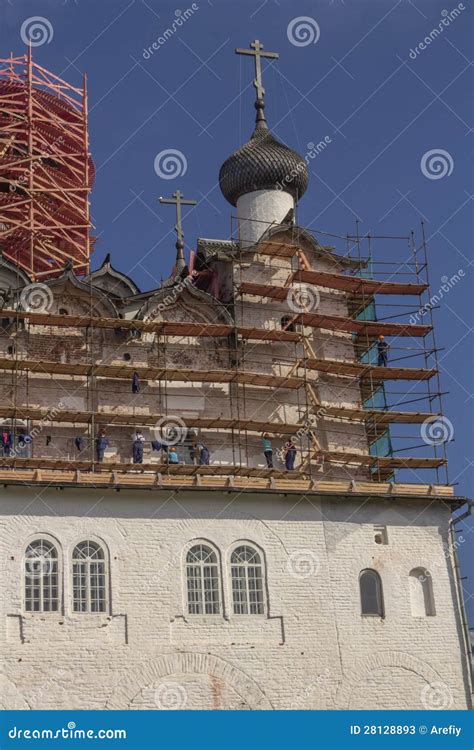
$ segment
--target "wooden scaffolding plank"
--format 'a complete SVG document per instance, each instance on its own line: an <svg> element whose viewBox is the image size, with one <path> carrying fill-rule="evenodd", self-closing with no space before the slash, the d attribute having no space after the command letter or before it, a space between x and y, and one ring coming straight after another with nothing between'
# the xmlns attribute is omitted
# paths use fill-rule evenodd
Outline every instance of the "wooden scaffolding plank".
<svg viewBox="0 0 474 750"><path fill-rule="evenodd" d="M281 258L291 258L298 252L299 246L295 244L291 244L283 242L277 242L268 240L264 240L259 242L256 250L259 254L268 255Z"/></svg>
<svg viewBox="0 0 474 750"><path fill-rule="evenodd" d="M40 482L49 486L63 485L112 488L118 486L135 489L153 489L188 486L229 491L228 476L224 474L217 476L200 476L199 481L196 476L183 477L168 472L161 474L159 484L157 480L158 472L135 471L112 471L104 467L103 471L81 471L62 469L47 469L40 472L34 469L14 467L2 468L0 465L0 482L5 485L18 484L23 486L34 485ZM341 480L327 480L315 481L296 473L289 475L264 478L247 474L235 477L235 490L265 490L281 492L295 491L313 495L323 494L335 497L355 495L364 495L411 498L416 499L430 497L454 502L459 506L460 498L455 498L453 487L446 485L418 484L400 484L383 482L357 482Z"/></svg>
<svg viewBox="0 0 474 750"><path fill-rule="evenodd" d="M318 286L345 291L358 294L365 294L370 295L374 294L397 295L418 295L424 292L428 288L428 284L420 283L408 283L389 281L382 281L355 276L347 276L343 274L336 274L304 269L306 270L298 270L293 273L291 279L292 283L307 283Z"/></svg>
<svg viewBox="0 0 474 750"><path fill-rule="evenodd" d="M39 313L16 310L4 310L1 311L1 319L12 319L28 320L34 325L65 328L86 327L116 329L157 333L165 336L188 337L226 337L235 333L246 339L260 341L272 341L295 342L301 338L301 334L296 332L276 329L262 329L254 327L235 326L227 324L220 324L185 322L148 321L134 319L130 320L114 318L105 318L75 315L63 315L47 313Z"/></svg>
<svg viewBox="0 0 474 750"><path fill-rule="evenodd" d="M379 335L410 336L426 336L433 328L428 325L424 325L404 323L389 323L385 322L357 320L352 318L347 318L340 316L335 316L316 313L300 313L293 318L293 322L312 327L357 334L362 336L366 335L375 337Z"/></svg>
<svg viewBox="0 0 474 750"><path fill-rule="evenodd" d="M363 364L352 362L347 362L336 360L326 360L309 358L306 362L307 368L332 375L359 378L363 380L428 380L439 372L435 369L395 367L388 366L386 367L380 367L370 364Z"/></svg>
<svg viewBox="0 0 474 750"><path fill-rule="evenodd" d="M151 463L136 464L123 462L104 462L99 464L81 460L34 457L35 458L0 457L0 467L10 467L14 469L39 469L43 472L47 470L92 471L99 473L120 471L124 473L140 473L144 472L165 473L176 477L195 476L245 476L259 478L270 478L275 477L284 478L292 482L294 477L301 479L305 475L297 470L289 477L288 473L277 469L256 468L243 466L225 466L213 465L204 467L200 466L181 464ZM372 467L391 468L406 468L427 469L438 468L446 463L445 459L440 458L398 457L376 457L368 455L333 451L320 451L326 461L337 464Z"/></svg>
<svg viewBox="0 0 474 750"><path fill-rule="evenodd" d="M325 461L338 464L347 464L377 468L377 467L389 469L432 469L441 467L447 463L446 459L440 458L408 457L379 457L367 455L356 454L340 451L320 451L320 454L324 456Z"/></svg>
<svg viewBox="0 0 474 750"><path fill-rule="evenodd" d="M89 424L94 419L96 424L104 425L153 427L166 418L166 414L156 414L102 410L94 412L62 409L58 407L51 409L19 405L15 407L0 405L0 417L7 419L27 419L49 423ZM440 414L428 412L408 412L373 410L325 405L314 406L322 419L337 419L367 423L371 426L395 423L412 424L419 424ZM196 428L206 430L228 430L235 429L259 433L266 432L278 435L293 435L306 427L304 423L285 423L262 421L247 419L234 419L223 417L197 417L191 412L188 416L184 410L181 417L188 428Z"/></svg>
<svg viewBox="0 0 474 750"><path fill-rule="evenodd" d="M44 360L40 361L10 357L0 357L0 370L33 372L44 374L55 374L73 376L93 376L123 379L131 379L135 372L145 380L164 380L170 382L183 382L234 383L279 388L297 389L304 385L304 379L296 376L283 376L264 373L227 370L202 370L140 366L96 364L92 365L81 363L64 363Z"/></svg>

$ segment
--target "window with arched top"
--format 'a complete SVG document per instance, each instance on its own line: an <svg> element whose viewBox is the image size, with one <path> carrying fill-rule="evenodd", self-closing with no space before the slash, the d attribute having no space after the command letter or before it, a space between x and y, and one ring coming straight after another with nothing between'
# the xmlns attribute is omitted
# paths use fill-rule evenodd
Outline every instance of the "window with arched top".
<svg viewBox="0 0 474 750"><path fill-rule="evenodd" d="M220 614L220 587L218 558L216 552L209 546L199 543L189 549L186 556L187 601L189 614L211 615Z"/></svg>
<svg viewBox="0 0 474 750"><path fill-rule="evenodd" d="M252 547L248 545L241 545L232 551L231 560L231 573L233 604L234 614L241 615L259 615L264 614L263 568L260 554Z"/></svg>
<svg viewBox="0 0 474 750"><path fill-rule="evenodd" d="M95 541L86 540L77 544L73 550L72 563L73 611L79 613L102 613L107 611L108 603L107 559L103 547Z"/></svg>
<svg viewBox="0 0 474 750"><path fill-rule="evenodd" d="M411 570L409 576L409 585L411 609L412 616L417 617L434 616L435 612L434 597L433 593L432 578L430 572L423 568L419 567Z"/></svg>
<svg viewBox="0 0 474 750"><path fill-rule="evenodd" d="M384 607L382 586L382 582L379 573L372 569L365 569L360 573L359 580L361 607L361 614L367 616L375 616L384 617Z"/></svg>
<svg viewBox="0 0 474 750"><path fill-rule="evenodd" d="M26 612L39 613L51 613L60 611L60 579L58 550L54 543L44 538L39 538L30 542L24 553L24 607Z"/></svg>

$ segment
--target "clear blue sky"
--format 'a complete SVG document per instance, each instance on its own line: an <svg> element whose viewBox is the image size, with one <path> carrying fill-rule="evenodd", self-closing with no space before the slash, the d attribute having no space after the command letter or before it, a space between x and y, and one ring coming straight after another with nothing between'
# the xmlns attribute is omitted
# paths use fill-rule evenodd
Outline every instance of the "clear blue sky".
<svg viewBox="0 0 474 750"><path fill-rule="evenodd" d="M52 25L52 39L34 49L35 60L78 86L85 71L89 78L91 148L98 172L92 198L92 212L98 238L92 266L96 268L110 251L115 266L132 275L142 289L154 288L169 273L174 260L173 210L158 204L157 199L179 188L200 203L185 219L186 247L193 246L197 236L227 238L231 232L230 209L218 189L218 170L224 159L251 134L254 117L251 61L236 57L233 49L259 37L267 49L280 52L280 61L264 65L268 120L278 138L305 154L308 143L330 138L329 146L311 162L311 184L299 208L299 224L338 234L353 232L355 219L359 217L361 233L406 235L424 216L429 242L430 274L433 292L461 269L465 275L446 295L435 314L443 390L450 391L444 400L445 412L454 425L454 439L449 448L451 481L457 482L457 493L472 496L473 425L472 270L473 207L472 160L473 139L472 50L474 9L471 0L464 0L464 10L420 51L419 45L458 4L444 0L295 0L261 1L199 0L188 18L151 56L143 54L191 4L151 0L2 0L0 46L3 54L25 52L19 30L26 19L41 15ZM187 170L179 179L164 180L154 172L155 156L164 149L176 149L186 156ZM296 45L288 39L288 24L305 15L320 38L314 43ZM419 166L424 153L442 150L450 173L439 179L429 179ZM465 576L472 558L473 523L463 525L465 542L459 548ZM465 582L468 609L474 622L473 580ZM389 258L388 245L380 243L374 248L377 259Z"/></svg>

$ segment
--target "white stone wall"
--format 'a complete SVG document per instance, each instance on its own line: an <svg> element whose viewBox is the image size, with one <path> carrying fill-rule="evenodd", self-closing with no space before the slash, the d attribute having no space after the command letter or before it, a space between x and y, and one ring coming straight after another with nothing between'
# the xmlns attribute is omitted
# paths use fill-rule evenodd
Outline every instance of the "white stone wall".
<svg viewBox="0 0 474 750"><path fill-rule="evenodd" d="M155 708L176 706L186 708L423 708L436 691L445 697L446 707L461 709L469 705L467 679L461 647L461 626L454 602L455 584L447 540L448 508L439 502L302 497L292 495L207 492L58 490L9 486L1 490L0 544L3 571L0 624L0 683L4 708ZM58 614L25 614L22 602L22 560L26 545L35 535L53 536L60 548L64 575L63 611ZM109 553L111 610L103 615L72 614L69 558L76 542L89 538L100 540ZM183 564L186 547L192 540L206 540L216 546L220 556L223 603L222 615L200 617L186 614ZM238 541L253 543L261 552L266 568L265 614L261 616L234 616L229 581L229 552ZM385 619L360 615L358 577L361 570L370 567L379 571L384 587ZM433 617L414 617L410 610L409 571L418 566L431 573L436 611ZM388 545L375 544L373 524L386 526Z"/></svg>

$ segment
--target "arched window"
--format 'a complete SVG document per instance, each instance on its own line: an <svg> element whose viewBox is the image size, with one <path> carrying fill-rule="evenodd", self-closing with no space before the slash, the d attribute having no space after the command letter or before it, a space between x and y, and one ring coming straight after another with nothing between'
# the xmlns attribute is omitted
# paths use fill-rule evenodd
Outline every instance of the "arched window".
<svg viewBox="0 0 474 750"><path fill-rule="evenodd" d="M96 613L106 612L108 607L108 594L106 558L103 548L97 543L93 541L81 541L74 549L72 558L73 594L73 612Z"/></svg>
<svg viewBox="0 0 474 750"><path fill-rule="evenodd" d="M262 563L259 553L252 547L243 545L236 548L231 554L231 571L233 604L234 614L245 614L257 615L264 614L264 600Z"/></svg>
<svg viewBox="0 0 474 750"><path fill-rule="evenodd" d="M187 551L186 560L188 614L219 614L220 610L219 581L219 571L217 553L205 544L196 544Z"/></svg>
<svg viewBox="0 0 474 750"><path fill-rule="evenodd" d="M24 558L24 589L25 611L41 613L58 612L60 607L60 597L59 560L57 547L50 541L45 539L35 539L27 547Z"/></svg>
<svg viewBox="0 0 474 750"><path fill-rule="evenodd" d="M432 580L430 572L422 568L415 568L410 571L409 578L409 584L411 608L412 616L416 617L435 616L434 596L433 595Z"/></svg>
<svg viewBox="0 0 474 750"><path fill-rule="evenodd" d="M384 608L382 586L381 579L377 571L370 569L365 569L360 574L359 580L361 604L361 614L364 615L384 617Z"/></svg>

